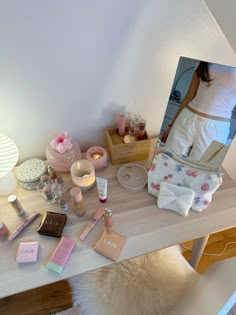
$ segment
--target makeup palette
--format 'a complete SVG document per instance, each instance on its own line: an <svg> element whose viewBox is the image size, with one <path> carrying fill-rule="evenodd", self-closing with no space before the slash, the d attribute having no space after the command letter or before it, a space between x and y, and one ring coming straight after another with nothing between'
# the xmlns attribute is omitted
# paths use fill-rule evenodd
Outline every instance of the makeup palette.
<svg viewBox="0 0 236 315"><path fill-rule="evenodd" d="M44 215L38 228L37 231L39 234L51 236L56 237L60 237L62 233L63 229L67 219L67 215L62 213L51 212L47 211Z"/></svg>
<svg viewBox="0 0 236 315"><path fill-rule="evenodd" d="M104 256L112 260L112 261L116 261L117 260L122 249L125 243L126 239L122 236L115 232L109 229L105 229L97 242L94 247L95 251Z"/></svg>

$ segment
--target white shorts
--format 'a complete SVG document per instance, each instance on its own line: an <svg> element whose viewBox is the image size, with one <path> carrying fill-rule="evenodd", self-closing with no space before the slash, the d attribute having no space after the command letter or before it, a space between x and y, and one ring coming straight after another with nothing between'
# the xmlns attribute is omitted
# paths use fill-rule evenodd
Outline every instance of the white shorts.
<svg viewBox="0 0 236 315"><path fill-rule="evenodd" d="M185 155L190 157L196 160L200 160L202 156L209 146L213 140L215 140L221 143L226 144L228 138L230 127L230 122L220 121L207 118L197 115L186 108L182 110L182 111L177 118L173 126L172 127L166 142L166 145L173 149L176 153Z"/></svg>

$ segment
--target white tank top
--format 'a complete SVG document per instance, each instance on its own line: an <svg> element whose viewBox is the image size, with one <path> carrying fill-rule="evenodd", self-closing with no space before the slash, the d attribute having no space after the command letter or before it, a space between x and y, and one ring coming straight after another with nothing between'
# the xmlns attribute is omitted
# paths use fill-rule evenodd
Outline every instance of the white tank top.
<svg viewBox="0 0 236 315"><path fill-rule="evenodd" d="M236 104L236 67L231 67L222 65L214 64L209 64L209 74L211 81L208 83L201 80L198 89L197 94L193 100L189 104L189 106L198 111L206 114L220 117L231 118L233 108Z"/></svg>

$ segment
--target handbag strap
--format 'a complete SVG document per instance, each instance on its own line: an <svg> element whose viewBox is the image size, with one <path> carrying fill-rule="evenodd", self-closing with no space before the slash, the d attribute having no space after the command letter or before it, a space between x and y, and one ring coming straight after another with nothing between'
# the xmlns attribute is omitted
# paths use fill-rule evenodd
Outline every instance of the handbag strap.
<svg viewBox="0 0 236 315"><path fill-rule="evenodd" d="M199 161L195 161L192 159L183 155L180 155L175 152L170 148L167 146L160 143L158 149L158 153L162 153L167 155L179 163L192 168L200 170L205 171L215 172L220 174L220 172L218 168L213 166L210 166L209 164Z"/></svg>

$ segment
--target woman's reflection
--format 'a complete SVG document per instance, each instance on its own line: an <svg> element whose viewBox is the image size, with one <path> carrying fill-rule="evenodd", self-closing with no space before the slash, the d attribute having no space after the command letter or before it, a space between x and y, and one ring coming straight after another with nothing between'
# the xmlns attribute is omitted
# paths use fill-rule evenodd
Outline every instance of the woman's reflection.
<svg viewBox="0 0 236 315"><path fill-rule="evenodd" d="M230 126L230 121L233 109L236 102L236 68L222 65L204 62L200 62L194 73L188 90L176 114L166 130L163 134L161 140L178 153L188 156L196 160L200 160L202 156L213 140L226 144L228 138Z"/></svg>

